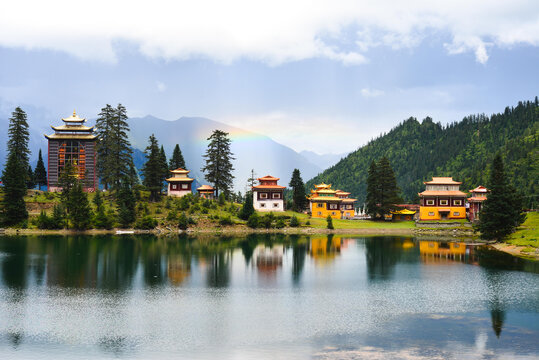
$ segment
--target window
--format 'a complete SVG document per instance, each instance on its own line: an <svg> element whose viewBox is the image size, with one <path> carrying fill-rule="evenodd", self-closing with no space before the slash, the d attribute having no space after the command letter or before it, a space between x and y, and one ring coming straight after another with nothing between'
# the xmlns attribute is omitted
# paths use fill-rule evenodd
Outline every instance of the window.
<svg viewBox="0 0 539 360"><path fill-rule="evenodd" d="M455 206L461 206L462 204L462 200L454 200L454 202L453 202Z"/></svg>
<svg viewBox="0 0 539 360"><path fill-rule="evenodd" d="M260 206L261 208L265 208L266 204L265 203L261 203Z"/></svg>
<svg viewBox="0 0 539 360"><path fill-rule="evenodd" d="M460 212L455 212L454 211L453 216L459 216L460 214Z"/></svg>
<svg viewBox="0 0 539 360"><path fill-rule="evenodd" d="M434 212L429 212L428 215L430 216L434 216L435 215Z"/></svg>
<svg viewBox="0 0 539 360"><path fill-rule="evenodd" d="M172 184L171 187L172 190L176 190L177 189L177 185L176 184Z"/></svg>
<svg viewBox="0 0 539 360"><path fill-rule="evenodd" d="M321 216L322 214L322 212L318 212L317 215Z"/></svg>
<svg viewBox="0 0 539 360"><path fill-rule="evenodd" d="M268 198L268 194L266 193L260 193L260 199L266 199Z"/></svg>
<svg viewBox="0 0 539 360"><path fill-rule="evenodd" d="M279 203L273 203L273 207L276 208L280 207L279 206Z"/></svg>
<svg viewBox="0 0 539 360"><path fill-rule="evenodd" d="M433 206L434 204L434 200L432 199L428 200L426 200L426 205L429 206Z"/></svg>
<svg viewBox="0 0 539 360"><path fill-rule="evenodd" d="M329 204L329 209L330 209L334 210L332 209L337 209L338 207L338 205L336 204Z"/></svg>
<svg viewBox="0 0 539 360"><path fill-rule="evenodd" d="M76 177L79 179L84 179L86 174L86 158L85 147L83 143L79 141L75 140L70 140L63 142L59 145L58 154L58 175L60 176L64 170L65 167L70 165L74 167L76 171Z"/></svg>
<svg viewBox="0 0 539 360"><path fill-rule="evenodd" d="M440 200L440 205L448 205L448 200Z"/></svg>
<svg viewBox="0 0 539 360"><path fill-rule="evenodd" d="M331 212L331 215L335 215L335 212Z"/></svg>
<svg viewBox="0 0 539 360"><path fill-rule="evenodd" d="M279 199L281 198L281 194L279 193L273 193L272 195L273 199Z"/></svg>
<svg viewBox="0 0 539 360"><path fill-rule="evenodd" d="M182 184L182 189L188 189L188 184Z"/></svg>
<svg viewBox="0 0 539 360"><path fill-rule="evenodd" d="M319 208L323 208L323 204L321 203L317 203L317 207Z"/></svg>

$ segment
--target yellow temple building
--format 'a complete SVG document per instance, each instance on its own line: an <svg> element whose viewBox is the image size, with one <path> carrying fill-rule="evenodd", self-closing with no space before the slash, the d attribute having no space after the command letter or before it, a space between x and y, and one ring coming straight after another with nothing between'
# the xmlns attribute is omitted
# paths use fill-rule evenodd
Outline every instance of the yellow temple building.
<svg viewBox="0 0 539 360"><path fill-rule="evenodd" d="M313 217L325 218L329 215L334 219L341 219L352 218L354 215L354 202L358 200L349 198L350 193L339 190L335 190L331 189L331 184L326 184L322 183L322 184L315 185L315 189L311 190L311 194L308 198L310 202L310 212Z"/></svg>
<svg viewBox="0 0 539 360"><path fill-rule="evenodd" d="M466 209L465 204L466 198L466 194L459 189L461 182L455 181L450 177L433 177L431 181L425 182L426 190L418 194L420 198L420 220L438 220L461 219L466 219Z"/></svg>

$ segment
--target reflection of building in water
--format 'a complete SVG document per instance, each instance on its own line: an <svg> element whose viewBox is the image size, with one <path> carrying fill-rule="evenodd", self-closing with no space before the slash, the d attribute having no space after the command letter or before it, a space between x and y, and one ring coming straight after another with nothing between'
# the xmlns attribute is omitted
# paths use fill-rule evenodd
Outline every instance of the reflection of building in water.
<svg viewBox="0 0 539 360"><path fill-rule="evenodd" d="M190 263L186 262L185 259L180 256L170 256L168 259L167 269L168 271L168 277L171 283L175 285L179 285L185 281L185 279L189 277L190 273Z"/></svg>
<svg viewBox="0 0 539 360"><path fill-rule="evenodd" d="M470 260L474 261L473 252L473 246L468 246L464 243L454 242L426 241L420 241L420 254L424 262L431 263L445 262L449 260L454 261L458 261L469 262Z"/></svg>
<svg viewBox="0 0 539 360"><path fill-rule="evenodd" d="M330 262L334 259L337 254L340 254L341 246L341 237L334 236L326 236L316 237L312 238L310 244L310 253L311 257L315 259L315 261Z"/></svg>
<svg viewBox="0 0 539 360"><path fill-rule="evenodd" d="M278 268L282 266L282 261L284 250L283 246L279 245L271 248L268 248L264 246L258 246L254 252L254 256L256 260L256 266L259 274L266 275L273 275Z"/></svg>
<svg viewBox="0 0 539 360"><path fill-rule="evenodd" d="M403 249L410 249L415 247L415 245L411 239L405 239L402 244Z"/></svg>

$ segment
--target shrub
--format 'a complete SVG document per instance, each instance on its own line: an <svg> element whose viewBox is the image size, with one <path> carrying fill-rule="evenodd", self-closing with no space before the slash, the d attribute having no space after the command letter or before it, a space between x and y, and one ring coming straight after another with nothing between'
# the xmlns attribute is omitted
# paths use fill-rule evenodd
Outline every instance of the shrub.
<svg viewBox="0 0 539 360"><path fill-rule="evenodd" d="M178 219L178 215L176 210L175 209L171 209L173 210L170 210L167 216L166 220L169 221L174 221Z"/></svg>
<svg viewBox="0 0 539 360"><path fill-rule="evenodd" d="M224 193L222 191L219 195L218 200L219 206L221 206L225 205L226 201L226 198Z"/></svg>
<svg viewBox="0 0 539 360"><path fill-rule="evenodd" d="M183 230L187 230L189 223L189 221L186 215L182 212L179 217L178 224L179 229Z"/></svg>
<svg viewBox="0 0 539 360"><path fill-rule="evenodd" d="M328 215L326 221L327 219L327 229L334 229L333 223L332 219L330 215Z"/></svg>
<svg viewBox="0 0 539 360"><path fill-rule="evenodd" d="M39 229L53 229L53 222L52 218L48 217L45 211L41 210L40 214L37 219L36 224Z"/></svg>
<svg viewBox="0 0 539 360"><path fill-rule="evenodd" d="M136 229L140 229L147 230L153 229L158 225L157 220L156 220L150 216L144 216L136 221L135 226Z"/></svg>
<svg viewBox="0 0 539 360"><path fill-rule="evenodd" d="M305 224L306 225L311 225L310 220L307 220Z"/></svg>
<svg viewBox="0 0 539 360"><path fill-rule="evenodd" d="M281 229L285 227L285 223L283 218L278 218L276 222L275 226L277 229Z"/></svg>
<svg viewBox="0 0 539 360"><path fill-rule="evenodd" d="M293 227L298 227L300 224L298 218L294 215L293 215L290 220L290 226Z"/></svg>
<svg viewBox="0 0 539 360"><path fill-rule="evenodd" d="M208 208L204 208L206 207L202 208L201 213L204 214L208 214L209 212Z"/></svg>
<svg viewBox="0 0 539 360"><path fill-rule="evenodd" d="M268 229L272 227L273 223L274 217L273 213L268 213L261 217L259 223L261 227L264 227Z"/></svg>
<svg viewBox="0 0 539 360"><path fill-rule="evenodd" d="M234 224L230 216L225 216L219 219L219 224L222 226L229 226Z"/></svg>
<svg viewBox="0 0 539 360"><path fill-rule="evenodd" d="M247 226L251 228L257 228L259 225L260 218L255 211L248 219L247 222Z"/></svg>

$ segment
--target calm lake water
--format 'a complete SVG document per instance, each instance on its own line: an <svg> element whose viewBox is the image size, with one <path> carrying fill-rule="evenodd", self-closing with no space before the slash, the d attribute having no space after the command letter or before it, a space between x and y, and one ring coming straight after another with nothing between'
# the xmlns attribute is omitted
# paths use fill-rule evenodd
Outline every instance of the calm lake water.
<svg viewBox="0 0 539 360"><path fill-rule="evenodd" d="M307 236L257 235L242 238L226 237L217 238L157 237L152 236L0 237L0 359L93 359L98 358L177 359L339 359L384 358L410 359L539 358L539 266L495 251L463 244L392 237Z"/></svg>

